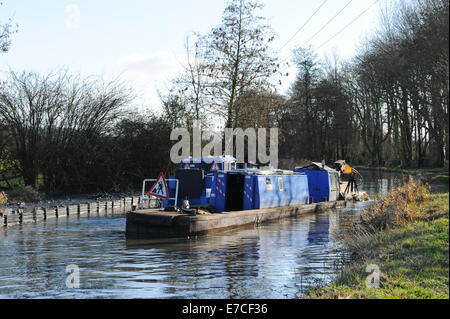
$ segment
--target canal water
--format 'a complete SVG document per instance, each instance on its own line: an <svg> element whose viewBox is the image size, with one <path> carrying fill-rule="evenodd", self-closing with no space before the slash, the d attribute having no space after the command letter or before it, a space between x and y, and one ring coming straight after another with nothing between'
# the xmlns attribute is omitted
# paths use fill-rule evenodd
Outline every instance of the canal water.
<svg viewBox="0 0 450 319"><path fill-rule="evenodd" d="M296 298L306 293L309 287L328 284L341 270L343 264L350 259L337 235L345 232L369 203L359 203L347 208L278 221L256 227L241 228L195 238L152 240L126 240L125 235L125 220L124 216L112 218L85 218L66 220L57 220L0 230L0 298L277 298ZM400 175L375 172L363 173L364 182L359 186L371 196L384 194L403 181ZM66 270L68 265L76 265L79 270L79 288L68 288L66 284L68 274Z"/></svg>

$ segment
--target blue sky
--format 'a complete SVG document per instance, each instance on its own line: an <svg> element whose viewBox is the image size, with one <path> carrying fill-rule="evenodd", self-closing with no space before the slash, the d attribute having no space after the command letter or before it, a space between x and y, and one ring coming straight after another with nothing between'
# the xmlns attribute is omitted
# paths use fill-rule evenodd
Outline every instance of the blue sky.
<svg viewBox="0 0 450 319"><path fill-rule="evenodd" d="M187 35L191 32L207 33L211 28L220 23L224 5L222 0L159 1L147 0L74 0L70 1L52 0L4 0L0 10L0 23L4 23L10 16L19 26L19 32L12 37L12 46L8 53L0 55L0 78L10 68L17 71L26 70L36 70L40 72L47 72L65 66L72 70L86 75L103 74L105 78L121 76L132 84L140 98L136 101L139 105L156 109L160 108L156 89L163 89L168 80L180 71L184 55L184 42ZM260 14L265 16L277 35L277 39L273 44L273 49L277 50L285 44L321 4L323 0L263 0L264 8ZM380 8L388 0L381 0L352 25L318 51L321 56L331 55L334 51L344 59L351 57L364 37L376 29ZM350 0L329 0L297 36L279 53L282 60L288 58L292 49L302 44L323 27L323 25L345 6ZM318 47L372 4L375 0L353 0L339 16L307 44ZM284 92L293 79L296 69L290 69L290 76L279 89Z"/></svg>

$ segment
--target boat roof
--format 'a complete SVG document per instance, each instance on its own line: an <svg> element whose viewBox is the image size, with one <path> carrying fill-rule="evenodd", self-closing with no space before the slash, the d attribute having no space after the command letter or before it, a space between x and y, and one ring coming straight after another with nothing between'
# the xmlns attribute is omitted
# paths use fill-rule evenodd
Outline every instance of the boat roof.
<svg viewBox="0 0 450 319"><path fill-rule="evenodd" d="M326 165L319 162L311 162L311 163L305 166L300 167L296 167L296 169L314 170L329 171L336 172L336 170Z"/></svg>
<svg viewBox="0 0 450 319"><path fill-rule="evenodd" d="M289 170L273 169L260 169L248 168L246 169L235 169L228 172L228 173L233 174L257 175L300 175L303 173L297 173L293 171Z"/></svg>
<svg viewBox="0 0 450 319"><path fill-rule="evenodd" d="M217 162L215 163L233 162L237 162L237 159L232 156L226 155L224 156L211 156L199 158L194 158L190 157L182 160L181 162L184 163L201 163L206 162L210 163Z"/></svg>

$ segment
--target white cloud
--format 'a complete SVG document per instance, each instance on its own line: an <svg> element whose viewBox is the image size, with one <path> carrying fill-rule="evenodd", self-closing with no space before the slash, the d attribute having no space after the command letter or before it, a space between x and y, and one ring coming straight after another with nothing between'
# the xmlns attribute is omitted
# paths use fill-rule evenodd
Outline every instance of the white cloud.
<svg viewBox="0 0 450 319"><path fill-rule="evenodd" d="M177 55L167 52L157 52L150 54L132 54L119 59L118 64L126 70L135 71L146 74L148 76L155 78L165 77L174 75L182 70L183 59L184 59L183 55Z"/></svg>
<svg viewBox="0 0 450 319"><path fill-rule="evenodd" d="M143 104L152 106L156 106L160 105L158 94L158 89L164 90L165 84L183 70L183 64L186 59L183 54L177 54L163 51L152 53L134 53L120 58L117 62L122 71L125 78L131 81L138 96L138 100Z"/></svg>

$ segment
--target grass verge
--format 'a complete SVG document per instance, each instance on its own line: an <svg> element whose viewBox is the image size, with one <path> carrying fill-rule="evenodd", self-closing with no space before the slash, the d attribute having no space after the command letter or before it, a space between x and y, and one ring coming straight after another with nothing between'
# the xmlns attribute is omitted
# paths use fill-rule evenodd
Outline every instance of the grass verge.
<svg viewBox="0 0 450 319"><path fill-rule="evenodd" d="M439 299L449 299L449 193L431 194L427 187L410 180L409 183L395 190L386 197L376 201L372 209L362 215L361 221L352 233L344 239L354 256L354 262L346 267L338 278L328 287L311 289L308 298L361 298L372 299L376 298ZM367 265L378 265L380 272L380 283L379 288L370 288L366 282L368 277L373 271L366 272Z"/></svg>

